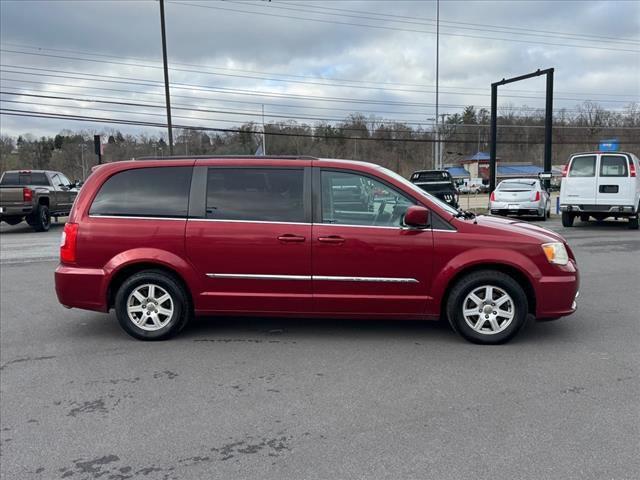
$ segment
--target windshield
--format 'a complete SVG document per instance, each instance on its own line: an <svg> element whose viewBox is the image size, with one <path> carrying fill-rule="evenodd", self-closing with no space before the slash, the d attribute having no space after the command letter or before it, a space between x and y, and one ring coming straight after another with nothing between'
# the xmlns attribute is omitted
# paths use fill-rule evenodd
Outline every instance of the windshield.
<svg viewBox="0 0 640 480"><path fill-rule="evenodd" d="M378 166L379 169L405 186L412 191L419 197L427 197L431 202L436 203L439 207L455 216L458 212L458 211L443 201L430 194L395 172L392 171L384 167Z"/></svg>

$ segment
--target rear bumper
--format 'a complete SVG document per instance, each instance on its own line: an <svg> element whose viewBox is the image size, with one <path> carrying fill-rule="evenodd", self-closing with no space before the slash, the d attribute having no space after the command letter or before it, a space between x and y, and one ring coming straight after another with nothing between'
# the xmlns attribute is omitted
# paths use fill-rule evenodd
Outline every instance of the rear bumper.
<svg viewBox="0 0 640 480"><path fill-rule="evenodd" d="M57 296L59 301L63 306L104 312L108 311L106 288L106 277L105 272L101 269L91 269L74 267L60 264L56 269L55 274L55 287Z"/></svg>
<svg viewBox="0 0 640 480"><path fill-rule="evenodd" d="M569 212L579 214L583 213L596 214L608 214L612 216L632 216L638 213L635 205L598 205L576 204L561 204L559 209L563 212Z"/></svg>
<svg viewBox="0 0 640 480"><path fill-rule="evenodd" d="M545 205L541 202L519 202L513 203L498 201L489 202L489 209L491 214L507 216L507 215L526 216L541 216L545 214Z"/></svg>
<svg viewBox="0 0 640 480"><path fill-rule="evenodd" d="M30 214L33 209L31 205L4 205L0 206L0 218L9 217L22 216L26 216Z"/></svg>
<svg viewBox="0 0 640 480"><path fill-rule="evenodd" d="M536 286L536 318L542 320L556 318L569 315L575 312L577 308L577 300L579 289L579 273L572 262L574 272L566 275L550 276L545 276L539 279Z"/></svg>

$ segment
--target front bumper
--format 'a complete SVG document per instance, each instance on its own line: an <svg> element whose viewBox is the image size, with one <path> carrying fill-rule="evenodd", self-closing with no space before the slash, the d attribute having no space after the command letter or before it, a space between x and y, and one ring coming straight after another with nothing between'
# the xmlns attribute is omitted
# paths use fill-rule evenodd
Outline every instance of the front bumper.
<svg viewBox="0 0 640 480"><path fill-rule="evenodd" d="M566 273L563 275L543 276L538 281L535 288L536 292L536 318L541 320L548 319L552 319L564 316L570 315L576 311L577 307L577 300L579 293L579 274L575 261L571 260L569 264L561 268Z"/></svg>
<svg viewBox="0 0 640 480"><path fill-rule="evenodd" d="M78 308L103 312L108 312L106 288L107 280L104 270L98 269L79 268L60 264L55 271L55 289L59 301L63 306L71 308Z"/></svg>

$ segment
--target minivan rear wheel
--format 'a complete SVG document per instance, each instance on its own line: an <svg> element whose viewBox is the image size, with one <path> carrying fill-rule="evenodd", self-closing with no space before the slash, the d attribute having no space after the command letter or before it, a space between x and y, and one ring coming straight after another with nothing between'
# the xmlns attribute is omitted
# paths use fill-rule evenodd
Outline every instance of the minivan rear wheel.
<svg viewBox="0 0 640 480"><path fill-rule="evenodd" d="M562 212L561 219L562 217L562 223L563 227L572 227L573 225L575 216L572 214L568 212Z"/></svg>
<svg viewBox="0 0 640 480"><path fill-rule="evenodd" d="M472 273L462 278L451 290L447 303L447 315L452 328L470 342L481 344L499 344L507 342L516 335L526 322L528 314L528 301L524 290L514 278L502 272L487 270Z"/></svg>
<svg viewBox="0 0 640 480"><path fill-rule="evenodd" d="M121 326L128 334L137 339L144 340L162 340L170 338L180 332L189 321L191 314L189 298L181 284L174 278L164 272L156 270L146 270L137 273L125 280L118 290L115 299L115 308L117 317Z"/></svg>

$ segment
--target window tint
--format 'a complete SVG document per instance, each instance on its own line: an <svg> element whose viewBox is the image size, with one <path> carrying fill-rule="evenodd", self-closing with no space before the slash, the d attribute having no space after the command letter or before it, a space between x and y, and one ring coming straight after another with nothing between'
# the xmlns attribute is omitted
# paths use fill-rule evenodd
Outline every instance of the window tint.
<svg viewBox="0 0 640 480"><path fill-rule="evenodd" d="M7 185L24 186L28 185L35 186L49 186L48 178L44 172L5 172L0 183L2 185Z"/></svg>
<svg viewBox="0 0 640 480"><path fill-rule="evenodd" d="M168 217L186 217L188 212L188 201L192 171L192 167L154 167L129 170L118 173L109 178L102 186L91 207L90 214L97 215Z"/></svg>
<svg viewBox="0 0 640 480"><path fill-rule="evenodd" d="M303 189L304 181L304 173L302 169L244 168L240 169L220 168L210 168L208 172L207 185L207 197L206 206L207 218L226 220L265 221L292 222L305 222Z"/></svg>
<svg viewBox="0 0 640 480"><path fill-rule="evenodd" d="M627 177L627 160L625 157L619 156L603 155L601 159L600 175L604 177Z"/></svg>
<svg viewBox="0 0 640 480"><path fill-rule="evenodd" d="M581 157L574 157L571 163L569 174L570 177L591 177L595 176L595 172L596 156L583 156Z"/></svg>
<svg viewBox="0 0 640 480"><path fill-rule="evenodd" d="M405 212L414 202L387 185L369 177L350 173L330 171L322 171L321 175L322 191L322 223L374 226L400 226Z"/></svg>
<svg viewBox="0 0 640 480"><path fill-rule="evenodd" d="M537 181L503 181L498 185L497 190L510 191L533 190L537 189Z"/></svg>

